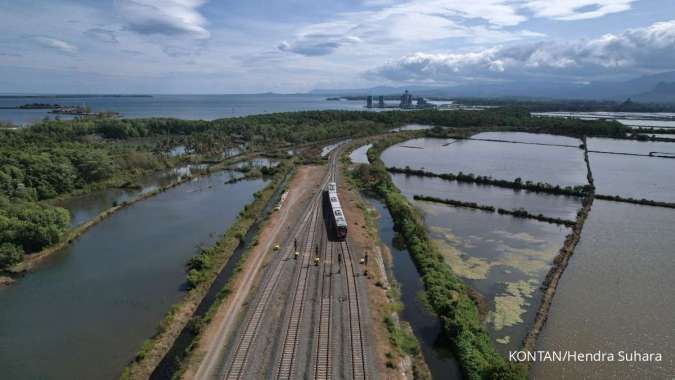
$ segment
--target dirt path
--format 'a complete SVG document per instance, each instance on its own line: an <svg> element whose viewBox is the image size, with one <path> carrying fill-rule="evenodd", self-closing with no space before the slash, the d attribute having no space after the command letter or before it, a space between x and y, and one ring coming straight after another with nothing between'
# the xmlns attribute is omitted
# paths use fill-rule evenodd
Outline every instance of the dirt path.
<svg viewBox="0 0 675 380"><path fill-rule="evenodd" d="M214 377L222 364L222 359L228 340L235 329L244 308L260 278L261 269L266 265L269 254L273 250L273 246L283 240L288 230L298 222L302 208L300 206L309 200L313 188L323 174L324 168L313 166L300 168L289 186L288 194L281 210L272 215L261 232L259 236L257 245L248 253L248 257L232 286L232 292L218 309L210 324L205 330L188 366L183 378L188 379L201 379Z"/></svg>

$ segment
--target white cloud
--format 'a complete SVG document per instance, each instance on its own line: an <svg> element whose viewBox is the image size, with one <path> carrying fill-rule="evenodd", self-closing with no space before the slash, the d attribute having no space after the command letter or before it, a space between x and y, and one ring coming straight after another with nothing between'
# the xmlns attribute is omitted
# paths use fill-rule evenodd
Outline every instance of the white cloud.
<svg viewBox="0 0 675 380"><path fill-rule="evenodd" d="M206 39L210 37L210 33L206 28L207 21L198 9L208 1L205 0L117 0L118 9L127 22L129 29L141 34L174 36L179 35L186 35L198 39Z"/></svg>
<svg viewBox="0 0 675 380"><path fill-rule="evenodd" d="M59 39L48 37L42 36L38 36L33 38L35 42L44 47L57 50L58 51L69 54L74 54L78 52L78 47L68 42Z"/></svg>
<svg viewBox="0 0 675 380"><path fill-rule="evenodd" d="M578 78L610 74L635 74L675 69L675 20L656 23L646 28L630 29L618 34L607 34L595 39L564 42L553 41L524 44L507 47L498 47L466 53L429 54L421 53L412 54L386 64L366 73L367 77L388 79L394 81L433 81L443 83L455 82L473 78L481 78L494 80L528 78L543 76Z"/></svg>
<svg viewBox="0 0 675 380"><path fill-rule="evenodd" d="M416 43L461 38L470 43L499 43L543 35L524 30L515 30L517 26L528 20L528 16L561 20L575 20L596 18L630 9L631 3L638 0L420 0L409 0L401 2L373 0L366 0L361 3L368 6L367 10L338 13L332 20L308 25L298 30L293 39L282 42L278 47L282 50L304 55L327 55L345 45L338 42L341 38L356 37L360 41L377 46L384 44L407 43ZM316 36L326 36L325 40ZM317 48L303 48L314 46Z"/></svg>
<svg viewBox="0 0 675 380"><path fill-rule="evenodd" d="M108 43L115 44L119 43L115 31L101 28L91 28L84 32L85 35L100 41Z"/></svg>
<svg viewBox="0 0 675 380"><path fill-rule="evenodd" d="M299 30L290 42L286 41L279 45L279 49L305 55L323 55L331 53L340 47L355 42L366 42L380 47L384 44L419 42L458 38L478 39L487 32L494 35L499 34L499 41L522 37L517 32L511 33L500 29L504 27L517 25L525 20L524 16L517 14L517 9L505 0L414 0L393 5L388 2L366 3L381 5L379 9L362 11L344 12L339 14L331 21L307 25ZM317 46L317 49L301 49L306 46Z"/></svg>
<svg viewBox="0 0 675 380"><path fill-rule="evenodd" d="M549 0L530 0L525 3L524 6L534 12L535 16L561 20L577 20L597 18L613 13L621 12L631 9L631 4L637 0L557 0L553 1Z"/></svg>

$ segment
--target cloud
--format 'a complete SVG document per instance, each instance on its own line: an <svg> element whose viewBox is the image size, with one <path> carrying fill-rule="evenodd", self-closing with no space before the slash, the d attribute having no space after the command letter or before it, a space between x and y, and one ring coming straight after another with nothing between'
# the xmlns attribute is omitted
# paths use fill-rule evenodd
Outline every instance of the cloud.
<svg viewBox="0 0 675 380"><path fill-rule="evenodd" d="M306 56L320 56L330 54L335 50L342 46L359 43L361 41L359 37L325 34L307 34L296 40L291 43L284 41L278 45L278 49L285 52L291 52Z"/></svg>
<svg viewBox="0 0 675 380"><path fill-rule="evenodd" d="M172 36L183 35L198 39L206 39L210 37L210 33L206 28L207 21L198 9L208 1L205 0L117 0L117 5L120 12L126 20L129 29L140 34Z"/></svg>
<svg viewBox="0 0 675 380"><path fill-rule="evenodd" d="M42 36L37 36L32 39L41 46L59 51L63 53L70 54L74 54L78 52L78 47L72 44L62 40L54 38Z"/></svg>
<svg viewBox="0 0 675 380"><path fill-rule="evenodd" d="M85 35L103 42L114 44L120 43L119 42L114 31L101 28L93 28L84 32Z"/></svg>
<svg viewBox="0 0 675 380"><path fill-rule="evenodd" d="M343 41L350 38L380 47L397 43L419 43L461 38L470 43L501 43L531 37L540 37L544 35L524 30L515 30L516 27L526 21L531 17L561 20L576 20L596 18L630 9L634 0L434 0L411 0L394 2L389 0L365 0L360 3L366 6L365 10L337 13L331 21L311 24L299 29L292 39L281 42L278 46L279 50L305 55L327 55L348 44Z"/></svg>
<svg viewBox="0 0 675 380"><path fill-rule="evenodd" d="M396 4L387 1L381 2L369 2L365 4L380 7L372 10L345 12L337 14L331 21L307 25L299 30L293 39L281 42L278 46L279 50L310 56L326 55L332 53L341 47L362 42L377 46L381 49L385 45L400 43L415 43L453 38L480 38L486 33L499 36L498 41L508 40L519 34L500 30L503 27L516 25L527 19L523 16L516 13L516 8L503 0L414 0Z"/></svg>
<svg viewBox="0 0 675 380"><path fill-rule="evenodd" d="M450 53L434 54L418 53L406 56L386 64L366 73L367 77L403 82L408 81L450 83L470 79L482 78L488 80L511 80L541 76L576 79L608 75L637 74L675 69L675 20L660 22L644 28L630 29L618 34L607 34L595 39L564 42L550 41L516 45L507 47L497 47L465 53Z"/></svg>
<svg viewBox="0 0 675 380"><path fill-rule="evenodd" d="M535 16L567 21L597 18L613 13L621 12L631 9L631 4L637 0L558 0L554 1L546 0L530 0L523 5L532 11Z"/></svg>

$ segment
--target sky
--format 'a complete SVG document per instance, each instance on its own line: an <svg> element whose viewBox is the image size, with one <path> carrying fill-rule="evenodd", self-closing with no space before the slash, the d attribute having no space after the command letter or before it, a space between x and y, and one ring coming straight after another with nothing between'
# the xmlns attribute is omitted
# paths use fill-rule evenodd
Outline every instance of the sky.
<svg viewBox="0 0 675 380"><path fill-rule="evenodd" d="M637 76L675 70L675 0L235 0L0 0L0 93L141 93L208 94L272 92L289 93L323 89L365 88L380 85L407 85L452 86L461 84L524 81L579 82L626 80Z"/></svg>

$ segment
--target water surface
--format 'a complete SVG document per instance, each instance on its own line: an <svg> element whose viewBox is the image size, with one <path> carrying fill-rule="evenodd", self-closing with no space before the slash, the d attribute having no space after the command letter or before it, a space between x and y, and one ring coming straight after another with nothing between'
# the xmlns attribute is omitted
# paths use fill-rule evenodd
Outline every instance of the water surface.
<svg viewBox="0 0 675 380"><path fill-rule="evenodd" d="M484 300L485 319L484 324L500 352L506 354L509 350L518 349L530 329L540 302L541 294L540 286L570 229L556 225L476 210L416 201L415 205L422 211L431 237L453 272L479 293Z"/></svg>
<svg viewBox="0 0 675 380"><path fill-rule="evenodd" d="M170 306L182 296L185 277L184 265L189 258L196 254L200 244L213 244L233 221L244 205L253 199L253 193L263 187L265 182L261 180L244 181L229 185L224 184L228 177L227 173L218 173L182 185L120 211L96 226L71 245L50 259L45 265L8 288L0 289L0 364L3 378L12 379L117 379L125 365L130 361L145 339L150 337Z"/></svg>
<svg viewBox="0 0 675 380"><path fill-rule="evenodd" d="M409 323L420 344L423 355L434 379L462 379L461 370L454 356L444 335L441 322L438 317L432 314L422 302L419 296L424 293L424 285L408 251L404 249L398 249L393 243L395 234L392 217L382 202L373 198L367 199L379 214L378 225L379 236L387 246L391 253L393 264L391 270L396 281L400 286L402 303L404 307L400 315L401 319Z"/></svg>
<svg viewBox="0 0 675 380"><path fill-rule="evenodd" d="M280 112L339 109L348 110L363 110L365 105L364 101L327 101L325 96L313 95L242 94L238 95L154 95L150 97L76 97L61 98L48 96L32 98L8 97L0 97L0 107L13 107L30 103L41 103L58 104L66 106L90 106L93 112L108 111L119 112L125 118L169 117L183 119L191 119L212 120L221 118ZM47 110L32 110L0 109L0 120L12 122L21 125L30 124L41 120L45 117L55 118L55 114L49 114ZM58 115L62 119L68 119L66 115Z"/></svg>
<svg viewBox="0 0 675 380"><path fill-rule="evenodd" d="M130 202L144 195L175 182L182 176L190 175L205 168L198 165L191 165L177 168L166 171L147 174L133 181L135 188L108 188L94 191L83 195L71 197L54 203L58 206L68 210L71 216L71 220L70 227L76 227L92 219L102 212L116 205L119 205L125 202ZM230 175L238 175L235 172Z"/></svg>
<svg viewBox="0 0 675 380"><path fill-rule="evenodd" d="M562 145L568 145L572 147L577 147L582 143L579 139L563 136L548 134L543 134L520 132L482 132L472 136L472 138L481 139L489 139L513 141L529 143Z"/></svg>
<svg viewBox="0 0 675 380"><path fill-rule="evenodd" d="M574 220L578 211L581 207L581 200L577 197L559 196L507 189L491 186L449 181L438 178L412 176L396 173L390 173L396 186L406 195L410 198L415 195L425 195L443 199L451 199L466 202L475 202L479 204L508 209L514 209L523 208L534 214L541 214L552 217Z"/></svg>
<svg viewBox="0 0 675 380"><path fill-rule="evenodd" d="M643 154L647 155L651 152L667 153L675 156L675 143L669 142L660 142L627 140L621 139L599 138L587 138L588 150L606 151L624 153Z"/></svg>
<svg viewBox="0 0 675 380"><path fill-rule="evenodd" d="M372 142L371 144L367 144L360 147L352 151L350 155L350 159L353 163L358 164L369 164L369 163L367 155L367 151L373 146Z"/></svg>
<svg viewBox="0 0 675 380"><path fill-rule="evenodd" d="M619 195L625 197L671 202L675 202L675 159L664 158L642 157L588 153L597 193L608 195Z"/></svg>
<svg viewBox="0 0 675 380"><path fill-rule="evenodd" d="M382 152L382 159L387 166L410 167L416 169L422 169L438 173L456 172L473 173L479 175L488 175L498 179L513 180L519 177L524 181L529 180L536 182L541 181L564 186L571 185L582 185L586 183L586 167L581 149L564 147L529 145L482 141L421 138L406 141L395 145Z"/></svg>
<svg viewBox="0 0 675 380"><path fill-rule="evenodd" d="M596 378L670 379L675 373L675 286L673 250L675 243L675 210L610 202L596 200L584 228L581 240L559 284L547 322L537 343L537 350L575 350L579 352L595 352L600 351L616 353L620 351L659 352L663 354L663 362L605 363L536 363L531 372L536 379L585 378L592 374Z"/></svg>

